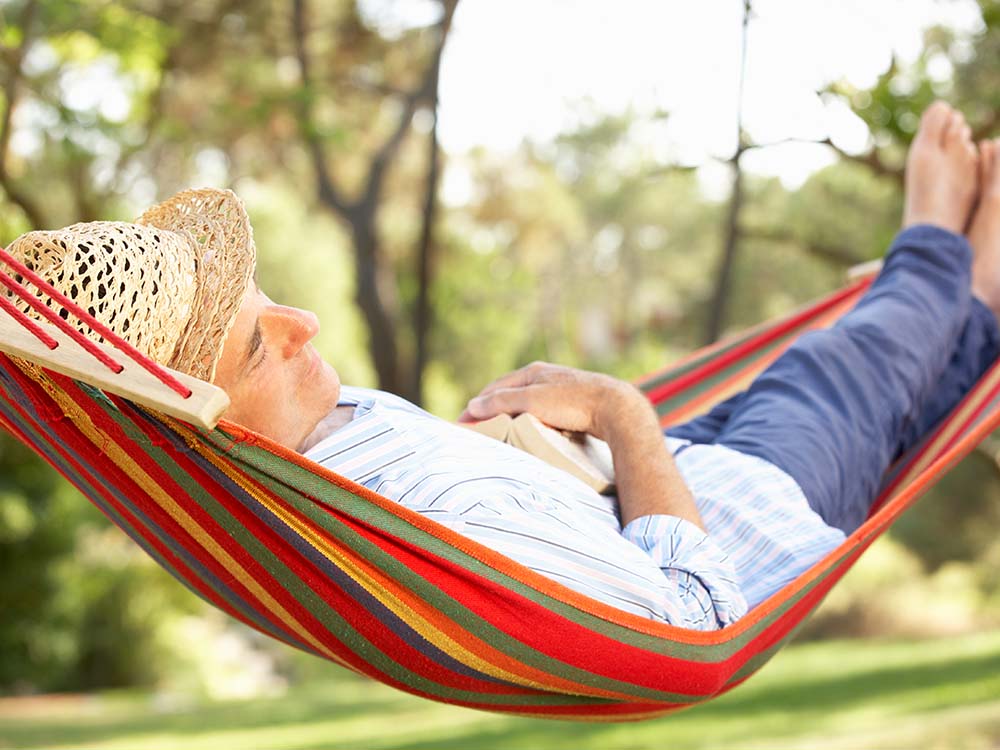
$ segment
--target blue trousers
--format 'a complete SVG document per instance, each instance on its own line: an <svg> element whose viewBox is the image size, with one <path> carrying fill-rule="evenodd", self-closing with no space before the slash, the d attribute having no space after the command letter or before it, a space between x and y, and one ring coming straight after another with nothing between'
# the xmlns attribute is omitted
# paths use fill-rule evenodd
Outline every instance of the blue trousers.
<svg viewBox="0 0 1000 750"><path fill-rule="evenodd" d="M971 249L964 237L933 226L921 225L901 231L887 254L883 270L857 305L830 329L806 333L762 373L748 389L715 406L709 413L667 430L666 434L700 443L717 443L767 460L792 476L812 507L828 524L850 533L865 520L888 466L941 420L1000 355L1000 330L994 314L970 293Z"/></svg>

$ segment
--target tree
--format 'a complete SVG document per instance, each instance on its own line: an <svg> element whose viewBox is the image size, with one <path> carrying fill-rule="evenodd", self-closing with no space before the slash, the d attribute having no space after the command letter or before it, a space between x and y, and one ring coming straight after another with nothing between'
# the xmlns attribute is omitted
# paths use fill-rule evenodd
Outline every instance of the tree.
<svg viewBox="0 0 1000 750"><path fill-rule="evenodd" d="M356 299L370 330L371 351L381 388L402 395L419 404L422 400L422 374L427 361L427 339L430 322L430 289L433 273L433 232L440 167L440 151L437 138L438 81L442 55L458 0L441 0L442 12L423 73L407 88L401 88L388 78L392 65L376 68L370 56L361 64L347 56L347 71L335 71L348 81L365 81L364 76L376 78L363 86L365 95L378 94L380 107L387 101L397 101L399 112L394 125L372 146L370 159L361 172L355 198L348 198L333 175L329 143L317 121L317 109L340 88L316 75L309 43L309 22L306 0L293 0L293 34L302 87L298 115L300 130L315 172L318 202L348 225L355 253ZM391 264L387 262L377 223L378 212L382 205L386 176L421 106L429 116L428 153L421 228L415 254L418 292L412 315L413 338L412 355L406 356L400 343L402 323ZM352 44L384 44L360 24L356 15L347 15L340 23L337 38L325 42L340 48L345 38Z"/></svg>

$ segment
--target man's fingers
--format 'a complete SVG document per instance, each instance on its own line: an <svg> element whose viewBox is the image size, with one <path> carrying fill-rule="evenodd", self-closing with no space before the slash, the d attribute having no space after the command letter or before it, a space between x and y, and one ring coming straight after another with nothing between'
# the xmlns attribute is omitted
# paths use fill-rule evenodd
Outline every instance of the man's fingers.
<svg viewBox="0 0 1000 750"><path fill-rule="evenodd" d="M530 410L530 406L533 398L532 388L530 387L501 388L490 393L478 396L470 400L464 413L469 415L476 420L488 419L502 413L514 415Z"/></svg>
<svg viewBox="0 0 1000 750"><path fill-rule="evenodd" d="M486 396L500 389L523 387L533 383L541 371L546 367L547 363L537 361L508 373L496 379L483 388L478 395L478 397Z"/></svg>

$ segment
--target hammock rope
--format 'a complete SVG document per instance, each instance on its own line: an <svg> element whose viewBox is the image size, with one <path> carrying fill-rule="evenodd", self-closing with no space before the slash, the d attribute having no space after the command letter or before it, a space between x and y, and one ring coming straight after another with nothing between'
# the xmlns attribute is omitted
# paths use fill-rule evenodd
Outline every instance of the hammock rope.
<svg viewBox="0 0 1000 750"><path fill-rule="evenodd" d="M735 688L770 659L861 554L923 491L1000 423L1000 370L994 366L951 416L888 473L877 511L840 547L733 625L716 632L691 631L643 619L582 596L241 426L223 420L215 429L196 427L21 358L2 354L0 360L0 424L49 462L168 571L209 603L265 634L400 689L434 700L494 711L549 718L618 721L655 717ZM654 403L664 425L687 419L740 389L805 331L827 326L852 307L871 281L862 279L804 309L698 353L639 382Z"/></svg>
<svg viewBox="0 0 1000 750"><path fill-rule="evenodd" d="M193 393L167 370L142 353L53 286L39 276L5 250L0 248L0 261L8 265L24 278L28 279L36 288L59 304L62 310L73 315L126 355L183 398L189 398ZM123 366L113 359L36 297L28 292L22 285L5 272L0 269L0 282L59 329L103 365L116 374L123 372ZM30 331L52 350L59 345L21 312L16 310L12 314L16 321ZM5 304L4 309L11 312Z"/></svg>

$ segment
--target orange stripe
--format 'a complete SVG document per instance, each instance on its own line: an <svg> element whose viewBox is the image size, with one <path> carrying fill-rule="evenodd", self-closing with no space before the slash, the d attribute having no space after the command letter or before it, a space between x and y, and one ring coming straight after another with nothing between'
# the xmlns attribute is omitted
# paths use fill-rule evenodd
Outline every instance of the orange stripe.
<svg viewBox="0 0 1000 750"><path fill-rule="evenodd" d="M993 396L992 392L1000 383L1000 368L993 367L947 419L931 441L912 459L909 467L894 483L895 487L900 488L904 487L916 477L923 473L932 462L960 435L970 426L968 423L973 414L978 410Z"/></svg>
<svg viewBox="0 0 1000 750"><path fill-rule="evenodd" d="M284 500L233 466L231 462L220 459L213 449L198 440L197 434L172 418L164 417L166 423L184 437L186 442L285 524L339 569L343 571L376 599L439 649L463 663L490 675L528 688L615 699L627 699L632 697L625 693L601 689L557 677L513 659L463 628L349 547L344 545L289 507Z"/></svg>
<svg viewBox="0 0 1000 750"><path fill-rule="evenodd" d="M691 645L712 645L728 641L729 628L723 631L696 631L653 621L601 603L574 591L414 511L381 496L261 435L234 423L222 420L219 425L222 430L238 442L258 447L273 455L345 490L396 516L408 524L440 540L499 572L549 597L606 621L640 633ZM274 480L296 490L281 478L272 476Z"/></svg>
<svg viewBox="0 0 1000 750"><path fill-rule="evenodd" d="M660 416L660 423L665 426L683 423L710 410L713 406L749 386L755 378L794 344L802 334L808 331L826 328L833 324L850 308L854 306L856 302L852 299L815 318L801 328L789 333L789 337L783 344L776 346L774 350L756 360L752 365L737 369L728 377L709 389L688 400L677 409Z"/></svg>
<svg viewBox="0 0 1000 750"><path fill-rule="evenodd" d="M69 410L64 410L81 435L102 451L107 458L141 488L144 493L200 544L202 548L261 602L274 615L302 640L331 660L340 661L333 652L313 637L293 615L289 612L237 561L193 518L161 488L113 437L97 427L85 412L85 405L77 401L73 394L61 389L50 379L40 380L32 373L27 374L52 395L54 388L64 397L56 400L64 407L69 406L64 399L69 399L73 402ZM93 401L85 395L80 396L93 408ZM129 446L134 448L134 444L129 441Z"/></svg>

